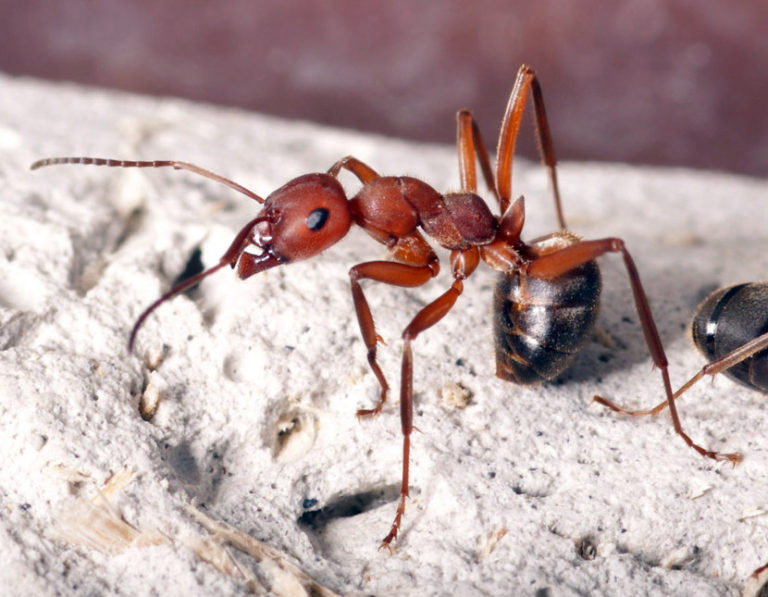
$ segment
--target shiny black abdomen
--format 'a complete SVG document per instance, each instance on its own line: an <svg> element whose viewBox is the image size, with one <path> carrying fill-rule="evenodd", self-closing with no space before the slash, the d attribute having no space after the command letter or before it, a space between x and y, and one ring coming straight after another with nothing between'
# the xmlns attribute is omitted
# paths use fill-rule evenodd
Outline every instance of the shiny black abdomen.
<svg viewBox="0 0 768 597"><path fill-rule="evenodd" d="M569 367L578 352L589 339L598 314L601 283L599 268L594 260L576 268L554 279L545 280L521 276L517 273L498 275L494 296L494 332L496 351L497 377L522 384L534 384L553 379Z"/></svg>
<svg viewBox="0 0 768 597"><path fill-rule="evenodd" d="M740 284L720 289L710 294L695 310L692 325L692 336L697 347L710 362L720 358L751 340L768 332L768 282L758 282ZM736 365L725 372L729 377L764 392L768 392L768 350L764 350Z"/></svg>

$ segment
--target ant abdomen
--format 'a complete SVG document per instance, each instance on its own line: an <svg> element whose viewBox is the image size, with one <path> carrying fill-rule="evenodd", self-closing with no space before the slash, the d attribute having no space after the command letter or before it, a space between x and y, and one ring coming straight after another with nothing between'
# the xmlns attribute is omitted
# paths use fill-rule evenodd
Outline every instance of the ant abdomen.
<svg viewBox="0 0 768 597"><path fill-rule="evenodd" d="M597 318L601 285L600 269L594 260L581 265L554 279L539 279L516 272L498 274L494 295L494 333L497 369L496 375L502 379L528 385L551 380L567 369L590 337ZM531 247L538 247L535 241Z"/></svg>
<svg viewBox="0 0 768 597"><path fill-rule="evenodd" d="M692 335L694 343L709 361L714 361L741 347L750 340L758 337L768 332L768 284L761 282L739 284L719 289L710 294L696 309L692 323ZM763 350L723 371L731 378L761 391L768 392L768 350Z"/></svg>

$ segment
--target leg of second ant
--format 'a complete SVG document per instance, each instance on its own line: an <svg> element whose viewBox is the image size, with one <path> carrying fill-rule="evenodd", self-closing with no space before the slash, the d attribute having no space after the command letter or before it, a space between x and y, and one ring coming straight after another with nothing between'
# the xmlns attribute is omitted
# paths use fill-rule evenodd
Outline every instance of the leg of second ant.
<svg viewBox="0 0 768 597"><path fill-rule="evenodd" d="M706 375L712 376L721 373L746 360L768 347L768 332L753 339L723 356L705 365L672 395L675 400ZM599 396L594 396L595 401L617 412L633 416L656 415L670 404L666 400L649 410L632 410L621 407L609 400Z"/></svg>
<svg viewBox="0 0 768 597"><path fill-rule="evenodd" d="M665 399L650 410L636 410L623 407L610 400L596 394L592 400L612 410L621 414L635 417L652 416L657 415L669 406L669 401ZM702 370L697 373L672 395L672 400L676 400L681 395L703 376L706 372Z"/></svg>

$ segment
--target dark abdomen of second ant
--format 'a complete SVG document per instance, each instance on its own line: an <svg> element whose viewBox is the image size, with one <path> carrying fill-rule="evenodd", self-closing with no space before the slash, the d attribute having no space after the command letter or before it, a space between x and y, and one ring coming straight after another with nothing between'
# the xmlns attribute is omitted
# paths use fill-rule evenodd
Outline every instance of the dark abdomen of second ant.
<svg viewBox="0 0 768 597"><path fill-rule="evenodd" d="M710 294L695 310L692 325L692 336L695 344L709 361L719 359L749 341L768 332L768 282L753 282L722 288ZM725 371L725 374L735 380L764 392L768 392L768 350L764 350Z"/></svg>
<svg viewBox="0 0 768 597"><path fill-rule="evenodd" d="M554 279L545 280L521 276L517 273L498 275L494 296L494 331L498 377L520 384L534 384L553 379L569 367L577 354L590 337L598 314L601 280L599 269L595 261L590 261Z"/></svg>

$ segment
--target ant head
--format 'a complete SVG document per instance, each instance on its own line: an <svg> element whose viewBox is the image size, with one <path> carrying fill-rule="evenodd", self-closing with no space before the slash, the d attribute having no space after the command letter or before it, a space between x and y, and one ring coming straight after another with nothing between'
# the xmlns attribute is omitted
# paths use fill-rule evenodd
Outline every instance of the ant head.
<svg viewBox="0 0 768 597"><path fill-rule="evenodd" d="M265 200L238 183L188 162L170 160L152 161L130 161L89 157L60 157L39 160L31 165L31 169L60 164L77 164L116 167L168 167L190 171L230 187L264 205L262 211L237 234L233 242L217 264L176 285L143 311L133 326L128 345L130 352L139 328L148 316L161 304L227 265L238 268L238 276L244 278L281 264L311 257L318 254L344 237L351 226L352 218L347 198L339 182L330 174L308 174L294 179L275 191ZM255 254L245 251L250 244L262 249L261 253Z"/></svg>
<svg viewBox="0 0 768 597"><path fill-rule="evenodd" d="M311 257L339 241L349 230L352 220L347 198L339 182L332 176L325 174L308 174L292 180L268 196L259 215L241 229L228 249L217 264L175 286L145 309L134 324L129 340L129 351L131 351L138 330L149 315L164 302L225 266L237 267L238 276L243 279L282 264ZM251 244L263 250L258 255L245 250ZM261 201L257 196L247 192L249 196Z"/></svg>
<svg viewBox="0 0 768 597"><path fill-rule="evenodd" d="M347 234L352 221L348 200L340 183L332 176L325 174L307 174L294 179L275 191L266 198L263 212L269 219L257 225L258 243L283 262L296 261L314 256L337 242Z"/></svg>

